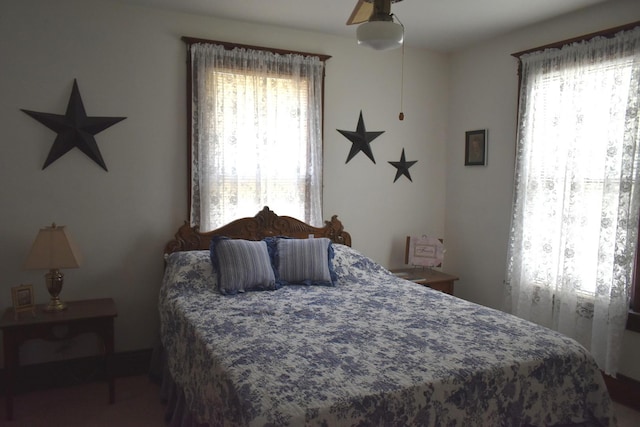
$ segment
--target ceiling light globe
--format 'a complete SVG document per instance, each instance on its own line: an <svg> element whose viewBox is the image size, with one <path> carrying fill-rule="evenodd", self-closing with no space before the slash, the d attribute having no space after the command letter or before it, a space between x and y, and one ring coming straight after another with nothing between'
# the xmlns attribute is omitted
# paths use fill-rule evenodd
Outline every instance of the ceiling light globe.
<svg viewBox="0 0 640 427"><path fill-rule="evenodd" d="M366 46L376 50L385 50L397 48L401 46L403 42L403 29L400 24L390 21L371 21L359 25L357 29L357 36L358 44Z"/></svg>

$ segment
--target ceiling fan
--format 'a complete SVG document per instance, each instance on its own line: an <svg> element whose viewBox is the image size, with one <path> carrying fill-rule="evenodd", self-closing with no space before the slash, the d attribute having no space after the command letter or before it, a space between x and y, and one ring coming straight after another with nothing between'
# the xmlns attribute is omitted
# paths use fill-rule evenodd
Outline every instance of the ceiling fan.
<svg viewBox="0 0 640 427"><path fill-rule="evenodd" d="M402 45L404 37L404 28L401 23L396 23L393 19L395 15L391 13L391 4L396 3L403 0L358 0L355 7L346 23L348 25L361 24L357 30L357 34L358 44L364 45L377 50L384 50L396 48Z"/></svg>

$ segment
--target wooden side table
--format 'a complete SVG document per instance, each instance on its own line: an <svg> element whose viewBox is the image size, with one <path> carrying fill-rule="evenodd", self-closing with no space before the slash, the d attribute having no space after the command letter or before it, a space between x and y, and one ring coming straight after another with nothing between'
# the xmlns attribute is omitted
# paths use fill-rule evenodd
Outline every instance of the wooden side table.
<svg viewBox="0 0 640 427"><path fill-rule="evenodd" d="M23 313L15 320L13 308L8 308L0 320L0 328L3 332L4 356L6 379L6 414L7 420L13 420L13 397L15 382L15 372L19 367L19 351L21 344L30 339L42 339L50 341L58 341L72 338L82 333L95 333L103 340L105 351L105 365L108 381L108 400L110 404L114 403L115 397L115 388L112 367L112 359L114 351L114 319L117 315L115 302L110 298L67 302L68 306L67 310L59 312L47 312L43 311L46 304L36 306L35 317L28 313Z"/></svg>
<svg viewBox="0 0 640 427"><path fill-rule="evenodd" d="M394 269L389 271L400 277L446 293L452 295L454 294L454 282L459 279L459 277L436 270L425 268L418 267L414 268L410 268Z"/></svg>

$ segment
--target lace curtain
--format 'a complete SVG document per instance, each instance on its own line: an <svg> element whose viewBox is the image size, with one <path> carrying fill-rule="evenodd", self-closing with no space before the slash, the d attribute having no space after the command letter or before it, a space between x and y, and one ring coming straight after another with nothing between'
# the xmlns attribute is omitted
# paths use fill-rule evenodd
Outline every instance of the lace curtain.
<svg viewBox="0 0 640 427"><path fill-rule="evenodd" d="M220 45L200 43L190 46L192 78L192 107L191 224L198 224L201 230L211 230L240 217L253 216L266 205L276 212L301 219L310 224L321 225L322 163L322 95L324 64L319 58L294 54L279 54L267 51L238 48L229 51Z"/></svg>
<svg viewBox="0 0 640 427"><path fill-rule="evenodd" d="M508 252L506 286L506 311L556 330L579 341L592 353L600 367L608 374L615 375L629 306L638 228L638 212L640 207L638 162L639 158L640 27L609 39L601 37L587 41L524 55L520 58L522 67L513 213Z"/></svg>

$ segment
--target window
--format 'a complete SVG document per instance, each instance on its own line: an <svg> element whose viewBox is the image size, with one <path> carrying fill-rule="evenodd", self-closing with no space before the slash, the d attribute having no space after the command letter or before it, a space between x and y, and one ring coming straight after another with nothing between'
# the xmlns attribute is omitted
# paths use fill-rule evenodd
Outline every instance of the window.
<svg viewBox="0 0 640 427"><path fill-rule="evenodd" d="M595 295L596 291L599 265L594 261L605 254L614 255L617 229L611 225L619 218L618 198L626 183L621 182L625 175L637 169L636 158L625 159L623 142L625 137L626 103L611 106L617 97L628 99L633 65L632 57L600 64L593 64L586 69L578 71L572 68L558 70L552 69L538 74L530 83L531 90L527 96L528 108L533 112L523 125L528 133L527 141L534 141L527 152L525 197L524 206L527 211L523 218L528 248L526 255L532 281L544 286L563 280L571 280L574 291L586 295ZM577 71L581 79L568 82ZM571 275L567 274L566 267L572 268ZM620 110L611 113L612 107ZM613 86L618 92L611 92Z"/></svg>
<svg viewBox="0 0 640 427"><path fill-rule="evenodd" d="M515 314L564 333L585 345L605 372L615 374L633 284L640 203L640 123L638 112L640 83L640 27L607 38L600 37L521 55L521 79L514 202L506 282L506 308Z"/></svg>
<svg viewBox="0 0 640 427"><path fill-rule="evenodd" d="M322 166L322 102L324 67L323 59L305 54L272 52L268 50L200 42L189 44L190 108L190 173L191 187L190 208L191 222L204 230L214 229L240 217L254 216L264 205L281 214L303 219L312 224L321 224Z"/></svg>

